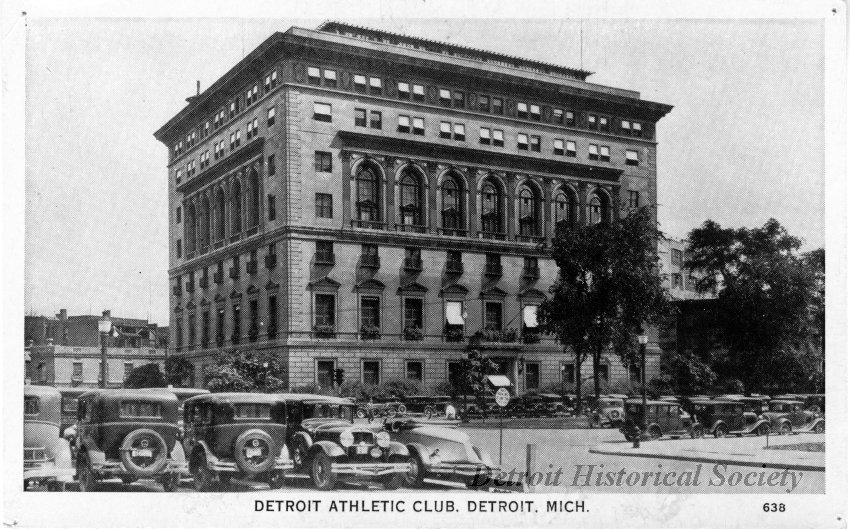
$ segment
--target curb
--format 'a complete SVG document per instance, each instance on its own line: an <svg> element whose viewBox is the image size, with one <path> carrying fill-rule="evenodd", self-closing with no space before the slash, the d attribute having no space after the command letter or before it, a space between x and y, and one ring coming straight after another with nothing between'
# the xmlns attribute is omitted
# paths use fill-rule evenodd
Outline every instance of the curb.
<svg viewBox="0 0 850 529"><path fill-rule="evenodd" d="M588 451L595 454L665 459L672 460L705 463L710 463L752 467L778 469L783 470L816 471L822 472L825 471L825 465L797 464L795 463L788 464L776 462L762 462L742 460L680 455L668 454L651 454L614 450L608 450L592 448Z"/></svg>

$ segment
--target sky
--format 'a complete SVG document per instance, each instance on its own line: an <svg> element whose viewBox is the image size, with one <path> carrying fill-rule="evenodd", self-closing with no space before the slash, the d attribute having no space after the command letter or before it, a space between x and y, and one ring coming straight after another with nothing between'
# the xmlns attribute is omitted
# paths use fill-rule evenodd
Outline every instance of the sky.
<svg viewBox="0 0 850 529"><path fill-rule="evenodd" d="M47 19L29 19L26 55L26 136L25 301L27 314L53 314L66 307L70 314L97 314L109 308L115 316L148 318L161 324L168 324L168 257L167 150L151 134L182 108L200 79L202 91L271 34L295 25L314 29L322 20L270 19ZM642 98L675 106L657 126L658 199L660 228L669 236L682 237L709 217L725 226L759 226L774 216L809 249L824 245L823 23L813 20L541 20L537 21L432 19L428 20L346 20L406 34L471 46L593 71L591 82L639 91Z"/></svg>

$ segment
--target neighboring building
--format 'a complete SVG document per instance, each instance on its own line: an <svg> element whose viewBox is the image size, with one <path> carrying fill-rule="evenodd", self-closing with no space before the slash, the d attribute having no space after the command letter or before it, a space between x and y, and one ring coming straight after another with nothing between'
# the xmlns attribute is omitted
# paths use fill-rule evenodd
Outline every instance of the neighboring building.
<svg viewBox="0 0 850 529"><path fill-rule="evenodd" d="M151 363L157 363L163 371L167 352L168 328L141 319L113 318L107 309L102 316L86 315L69 317L63 308L55 317L25 316L26 364L26 377L32 384L45 384L60 387L98 387L100 380L101 351L98 321L104 317L110 318L114 332L107 336L107 377L110 386L120 387L129 372L136 367Z"/></svg>
<svg viewBox="0 0 850 529"><path fill-rule="evenodd" d="M697 292L696 287L697 278L685 267L687 242L688 241L664 237L658 244L658 254L661 266L661 270L664 280L664 288L668 290L673 300L709 299L715 296L711 294L701 294Z"/></svg>
<svg viewBox="0 0 850 529"><path fill-rule="evenodd" d="M415 379L432 389L448 380L472 335L483 337L483 350L515 384L519 392L575 382L574 361L558 344L536 331L536 309L558 273L547 249L556 222L608 222L621 205L656 204L656 122L673 108L641 99L638 92L587 83L590 72L329 21L315 30L296 28L272 35L155 133L168 148L171 304L171 344L195 364L197 377L219 349L254 348L272 352L282 360L289 388L311 384L331 387L334 368L345 369L345 380L377 383L392 379ZM613 357L605 359L603 375L612 382L628 380L629 372ZM648 351L649 379L658 373L658 348L653 335ZM590 361L581 376L590 377Z"/></svg>

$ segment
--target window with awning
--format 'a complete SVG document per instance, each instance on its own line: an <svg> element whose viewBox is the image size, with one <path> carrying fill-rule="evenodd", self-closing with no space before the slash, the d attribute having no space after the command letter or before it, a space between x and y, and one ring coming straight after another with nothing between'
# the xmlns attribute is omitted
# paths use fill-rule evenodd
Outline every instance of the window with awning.
<svg viewBox="0 0 850 529"><path fill-rule="evenodd" d="M460 301L448 301L446 304L446 320L448 325L464 325L463 310L463 303Z"/></svg>
<svg viewBox="0 0 850 529"><path fill-rule="evenodd" d="M534 305L527 305L523 307L523 322L525 327L531 329L538 327L537 312L538 306Z"/></svg>

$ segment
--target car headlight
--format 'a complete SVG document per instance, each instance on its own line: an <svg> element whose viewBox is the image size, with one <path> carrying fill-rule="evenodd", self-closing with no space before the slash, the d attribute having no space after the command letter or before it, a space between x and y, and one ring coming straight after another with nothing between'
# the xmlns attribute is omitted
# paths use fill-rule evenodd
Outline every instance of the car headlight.
<svg viewBox="0 0 850 529"><path fill-rule="evenodd" d="M385 448L389 446L390 442L390 435L386 432L379 432L376 437L377 443L379 447Z"/></svg>
<svg viewBox="0 0 850 529"><path fill-rule="evenodd" d="M354 441L354 435L350 430L346 430L340 434L340 442L343 447L347 448L353 445Z"/></svg>

